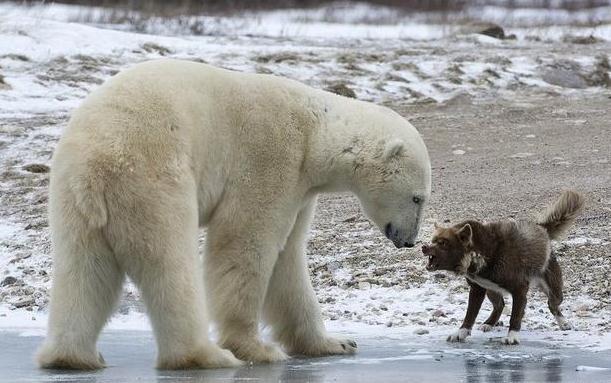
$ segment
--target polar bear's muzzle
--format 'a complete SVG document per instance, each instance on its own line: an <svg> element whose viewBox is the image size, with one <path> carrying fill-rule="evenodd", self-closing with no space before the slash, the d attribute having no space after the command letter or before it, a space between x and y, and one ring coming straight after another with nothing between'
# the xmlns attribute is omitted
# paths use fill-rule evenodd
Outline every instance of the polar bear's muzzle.
<svg viewBox="0 0 611 383"><path fill-rule="evenodd" d="M414 247L414 240L410 238L406 240L406 236L403 230L400 230L393 225L390 221L385 227L385 234L388 239L390 239L397 248L403 248L405 247L410 248Z"/></svg>

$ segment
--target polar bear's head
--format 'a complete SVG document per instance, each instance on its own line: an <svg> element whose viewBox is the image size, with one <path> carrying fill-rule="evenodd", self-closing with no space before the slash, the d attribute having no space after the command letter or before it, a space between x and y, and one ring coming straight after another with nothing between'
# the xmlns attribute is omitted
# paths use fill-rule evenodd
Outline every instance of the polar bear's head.
<svg viewBox="0 0 611 383"><path fill-rule="evenodd" d="M431 174L429 157L425 146L420 136L413 127L409 124L408 133L382 139L368 147L364 154L355 165L356 187L355 192L360 201L365 213L398 248L405 247L413 247L417 238L425 204L429 201L431 186Z"/></svg>

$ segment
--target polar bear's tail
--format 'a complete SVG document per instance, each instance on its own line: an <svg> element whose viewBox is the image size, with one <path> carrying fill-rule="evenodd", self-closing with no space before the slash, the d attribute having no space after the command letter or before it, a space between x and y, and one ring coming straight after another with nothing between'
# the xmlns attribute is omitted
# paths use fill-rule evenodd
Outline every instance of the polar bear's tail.
<svg viewBox="0 0 611 383"><path fill-rule="evenodd" d="M106 225L108 217L103 185L99 180L94 179L87 177L78 177L72 181L71 189L77 210L84 216L86 221L91 228L99 228Z"/></svg>

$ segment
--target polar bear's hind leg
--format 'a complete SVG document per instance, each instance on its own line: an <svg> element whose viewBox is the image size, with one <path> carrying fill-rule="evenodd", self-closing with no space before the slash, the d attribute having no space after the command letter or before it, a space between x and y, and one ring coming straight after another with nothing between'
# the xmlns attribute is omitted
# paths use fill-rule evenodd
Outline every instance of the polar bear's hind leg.
<svg viewBox="0 0 611 383"><path fill-rule="evenodd" d="M54 256L53 281L47 339L37 354L38 365L43 368L91 370L104 367L104 360L96 349L96 342L100 332L113 310L118 299L124 277L113 255L99 232L84 232L83 223L72 224L59 213L54 220Z"/></svg>
<svg viewBox="0 0 611 383"><path fill-rule="evenodd" d="M140 290L153 328L158 348L157 367L161 369L179 369L233 367L241 364L230 351L221 349L209 339L204 290L200 263L198 259L198 211L193 183L187 175L179 179L173 179L167 184L158 180L151 186L144 180L139 180L137 189L127 197L125 193L119 192L109 199L109 226L118 256L128 275ZM135 214L124 214L132 210Z"/></svg>

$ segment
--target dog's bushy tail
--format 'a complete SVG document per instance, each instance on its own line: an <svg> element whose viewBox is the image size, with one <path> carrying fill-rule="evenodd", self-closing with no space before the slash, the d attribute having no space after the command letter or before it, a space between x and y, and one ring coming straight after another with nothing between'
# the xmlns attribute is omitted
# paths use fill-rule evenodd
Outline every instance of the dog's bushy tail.
<svg viewBox="0 0 611 383"><path fill-rule="evenodd" d="M584 196L574 191L568 190L563 192L557 200L543 212L537 222L541 226L547 230L550 239L558 239L562 237L573 223L578 214L580 213L584 206Z"/></svg>

